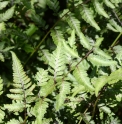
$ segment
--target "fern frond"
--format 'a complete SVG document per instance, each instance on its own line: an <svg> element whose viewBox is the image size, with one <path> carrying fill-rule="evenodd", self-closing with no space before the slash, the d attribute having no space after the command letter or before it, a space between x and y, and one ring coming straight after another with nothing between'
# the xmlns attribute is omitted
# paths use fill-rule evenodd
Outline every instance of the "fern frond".
<svg viewBox="0 0 122 124"><path fill-rule="evenodd" d="M111 56L110 56L105 52L99 48L95 48L94 51L94 53L103 57L107 59L112 59Z"/></svg>
<svg viewBox="0 0 122 124"><path fill-rule="evenodd" d="M109 77L108 78L108 83L111 84L117 83L119 80L122 80L122 75L121 77L122 73L122 68L119 68L119 69L111 73Z"/></svg>
<svg viewBox="0 0 122 124"><path fill-rule="evenodd" d="M82 17L85 21L98 30L100 30L100 28L96 22L95 23L94 16L92 10L91 10L86 6L88 5L82 5L81 14Z"/></svg>
<svg viewBox="0 0 122 124"><path fill-rule="evenodd" d="M49 80L48 71L43 69L39 69L39 70L36 75L35 78L38 82L37 86L38 84L38 86L42 86L46 85L48 80Z"/></svg>
<svg viewBox="0 0 122 124"><path fill-rule="evenodd" d="M116 21L113 19L109 20L109 21L112 26L114 26L114 27L118 32L122 32L122 27L118 25Z"/></svg>
<svg viewBox="0 0 122 124"><path fill-rule="evenodd" d="M3 1L1 2L0 3L0 10L1 10L7 6L9 2L10 1Z"/></svg>
<svg viewBox="0 0 122 124"><path fill-rule="evenodd" d="M65 57L63 49L62 44L63 43L59 42L57 48L56 49L51 56L49 64L50 65L49 70L53 75L55 80L57 77L58 79L58 75L60 77L62 75L63 75L65 68Z"/></svg>
<svg viewBox="0 0 122 124"><path fill-rule="evenodd" d="M107 6L113 9L115 8L114 4L108 0L104 0L104 2L106 5Z"/></svg>
<svg viewBox="0 0 122 124"><path fill-rule="evenodd" d="M11 119L10 121L5 124L20 124L21 122L15 119Z"/></svg>
<svg viewBox="0 0 122 124"><path fill-rule="evenodd" d="M23 110L25 106L21 101L21 103L19 102L15 103L9 104L4 104L4 108L9 110L11 112L19 112L23 111Z"/></svg>
<svg viewBox="0 0 122 124"><path fill-rule="evenodd" d="M116 55L116 57L115 57L118 61L121 66L122 66L122 46L118 45L113 48L113 49Z"/></svg>
<svg viewBox="0 0 122 124"><path fill-rule="evenodd" d="M54 11L54 12L58 12L59 8L60 8L59 3L59 1L55 0L47 0L46 2L50 9Z"/></svg>
<svg viewBox="0 0 122 124"><path fill-rule="evenodd" d="M68 39L68 44L71 46L69 47L76 49L74 48L75 46L75 30L72 30L71 35Z"/></svg>
<svg viewBox="0 0 122 124"><path fill-rule="evenodd" d="M99 14L105 17L105 18L109 18L109 16L105 11L102 5L98 0L94 0L93 4L94 2L95 11Z"/></svg>
<svg viewBox="0 0 122 124"><path fill-rule="evenodd" d="M4 118L5 114L3 110L2 111L3 107L0 106L0 123L2 123L2 121ZM3 81L0 76L0 95L2 95L3 91Z"/></svg>
<svg viewBox="0 0 122 124"><path fill-rule="evenodd" d="M38 28L34 25L36 24L29 24L29 28L24 32L29 36L33 35Z"/></svg>
<svg viewBox="0 0 122 124"><path fill-rule="evenodd" d="M70 83L65 81L61 82L61 85L59 87L60 91L59 89L59 93L56 97L56 106L55 104L56 111L60 111L59 110L62 106L63 105L66 98L66 95L70 93Z"/></svg>
<svg viewBox="0 0 122 124"><path fill-rule="evenodd" d="M6 21L10 19L10 17L11 19L14 13L14 10L15 6L12 7L5 12L6 13L0 14L0 22Z"/></svg>
<svg viewBox="0 0 122 124"><path fill-rule="evenodd" d="M83 120L86 124L95 124L95 123L92 119L91 121L91 117L89 113L84 113L86 114L82 113L81 112L81 116Z"/></svg>
<svg viewBox="0 0 122 124"><path fill-rule="evenodd" d="M46 98L44 102L44 100L39 100L34 107L32 113L36 118L36 120L37 124L44 124L42 123L44 115L46 112L47 107L48 109L48 104L46 100Z"/></svg>
<svg viewBox="0 0 122 124"><path fill-rule="evenodd" d="M93 78L92 81L91 81L95 88L95 94L97 97L99 92L107 82L107 80L108 76L102 76L98 78Z"/></svg>
<svg viewBox="0 0 122 124"><path fill-rule="evenodd" d="M107 66L116 65L118 63L116 61L110 60L98 55L90 54L88 57L88 59L93 65L98 66Z"/></svg>
<svg viewBox="0 0 122 124"><path fill-rule="evenodd" d="M55 44L58 45L58 42L62 42L64 39L63 33L60 29L60 27L56 27L52 30L51 31L51 35Z"/></svg>
<svg viewBox="0 0 122 124"><path fill-rule="evenodd" d="M105 104L102 103L98 105L99 109L104 112L108 114L112 113L111 112L110 108L105 105Z"/></svg>
<svg viewBox="0 0 122 124"><path fill-rule="evenodd" d="M41 61L42 61L46 64L48 64L50 60L50 55L52 54L50 54L48 49L45 49L43 45L39 48L41 49L38 51L38 56L40 56L36 58Z"/></svg>
<svg viewBox="0 0 122 124"><path fill-rule="evenodd" d="M74 71L73 74L79 84L83 85L86 89L88 91L94 91L94 88L90 82L90 79L87 74L86 71L82 70L82 69L77 67Z"/></svg>
<svg viewBox="0 0 122 124"><path fill-rule="evenodd" d="M119 32L109 23L107 23L107 27L108 29L113 31L114 32Z"/></svg>
<svg viewBox="0 0 122 124"><path fill-rule="evenodd" d="M2 53L0 53L0 61L4 62L5 61L4 57Z"/></svg>
<svg viewBox="0 0 122 124"><path fill-rule="evenodd" d="M95 45L93 45L97 48L99 48L99 47L104 39L103 37L98 37L96 40Z"/></svg>
<svg viewBox="0 0 122 124"><path fill-rule="evenodd" d="M1 23L0 24L0 33L5 30L6 30L5 25L5 23L3 22Z"/></svg>
<svg viewBox="0 0 122 124"><path fill-rule="evenodd" d="M50 79L52 80L49 80L47 84L41 87L40 94L40 96L45 97L52 93L55 88L54 81L55 80Z"/></svg>
<svg viewBox="0 0 122 124"><path fill-rule="evenodd" d="M35 87L35 85L31 83L30 78L28 78L28 77L25 73L21 64L19 60L13 51L12 53L11 51L13 63L13 82L14 80L13 87L14 85L15 89L10 89L11 94L7 94L7 98L8 97L13 100L17 102L15 102L13 103L9 105L10 104L5 104L4 107L10 111L17 112L15 111L20 111L24 110L25 107L29 107L28 106L27 104L31 102L33 98L32 96L33 94L32 92ZM30 96L32 97L30 100Z"/></svg>
<svg viewBox="0 0 122 124"><path fill-rule="evenodd" d="M64 40L63 42L63 45L65 49L71 56L75 58L79 58L78 53L77 54L76 50L71 49Z"/></svg>
<svg viewBox="0 0 122 124"><path fill-rule="evenodd" d="M80 39L80 43L84 46L83 47L90 50L91 48L89 42L84 35L80 30L80 21L73 16L75 15L71 13L67 18L66 20L71 28L75 30L76 32L76 33Z"/></svg>

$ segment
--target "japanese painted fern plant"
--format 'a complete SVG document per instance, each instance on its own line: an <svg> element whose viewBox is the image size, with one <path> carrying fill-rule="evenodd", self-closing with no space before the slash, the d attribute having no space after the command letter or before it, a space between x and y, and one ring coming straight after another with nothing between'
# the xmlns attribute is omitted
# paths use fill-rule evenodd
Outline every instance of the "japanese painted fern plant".
<svg viewBox="0 0 122 124"><path fill-rule="evenodd" d="M13 124L80 124L84 123L89 124L111 124L113 123L118 124L122 121L119 115L121 115L122 89L122 46L117 44L118 40L122 34L122 27L121 16L122 12L120 11L122 4L122 0L86 0L69 0L67 3L66 8L61 10L61 1L55 0L35 0L27 1L23 0L11 1L6 1L0 0L1 11L0 12L0 35L1 39L0 46L0 55L1 65L8 65L7 62L10 58L9 50L14 49L11 51L13 67L13 81L9 80L6 74L1 73L0 86L0 96L7 99L1 101L0 110L0 123ZM119 34L114 41L106 37L110 32L115 35L115 32ZM52 13L53 17L48 20L46 14L49 9ZM49 20L53 22L53 27L49 22ZM35 57L32 62L31 57ZM15 19L15 23L11 22Z"/></svg>

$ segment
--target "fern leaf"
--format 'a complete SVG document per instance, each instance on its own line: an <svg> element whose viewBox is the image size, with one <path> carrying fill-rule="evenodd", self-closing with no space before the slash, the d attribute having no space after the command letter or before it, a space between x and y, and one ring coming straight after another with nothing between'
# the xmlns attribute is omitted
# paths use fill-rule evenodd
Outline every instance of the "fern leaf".
<svg viewBox="0 0 122 124"><path fill-rule="evenodd" d="M43 47L42 45L40 49L42 49L38 51L39 57L37 59L41 61L44 61L45 64L48 64L50 60L50 54L48 49L44 49L44 45Z"/></svg>
<svg viewBox="0 0 122 124"><path fill-rule="evenodd" d="M113 84L119 81L120 80L122 80L122 75L121 77L122 73L122 68L119 68L119 69L111 73L109 77L108 78L108 82L109 84Z"/></svg>
<svg viewBox="0 0 122 124"><path fill-rule="evenodd" d="M104 0L104 2L106 5L107 6L113 9L115 8L114 4L108 0Z"/></svg>
<svg viewBox="0 0 122 124"><path fill-rule="evenodd" d="M86 71L82 70L83 69L76 68L73 73L74 76L79 84L83 85L86 89L86 90L90 91L94 91L94 88L90 82L90 80L88 76L87 75Z"/></svg>
<svg viewBox="0 0 122 124"><path fill-rule="evenodd" d="M42 124L50 124L50 123L52 120L52 118L47 119L43 118L43 120Z"/></svg>
<svg viewBox="0 0 122 124"><path fill-rule="evenodd" d="M0 14L0 22L6 21L10 19L10 17L11 19L14 13L14 10L15 6L12 7L5 12L6 13Z"/></svg>
<svg viewBox="0 0 122 124"><path fill-rule="evenodd" d="M0 33L6 29L5 27L5 23L3 22L1 23L0 24Z"/></svg>
<svg viewBox="0 0 122 124"><path fill-rule="evenodd" d="M20 124L20 121L19 121L15 119L11 119L10 121L5 124Z"/></svg>
<svg viewBox="0 0 122 124"><path fill-rule="evenodd" d="M91 120L91 115L90 117L89 113L84 113L86 114L82 113L81 114L82 118L85 123L88 124L95 124L95 122Z"/></svg>
<svg viewBox="0 0 122 124"><path fill-rule="evenodd" d="M26 75L21 64L19 60L16 56L14 52L11 52L12 56L13 64L13 75L14 81L13 79L14 83L21 84L20 90L21 89L23 89L24 90L30 87L32 84L29 77Z"/></svg>
<svg viewBox="0 0 122 124"><path fill-rule="evenodd" d="M48 108L48 103L46 102L46 98L45 101L43 100L38 101L34 107L33 109L33 113L32 113L36 118L36 120L37 124L43 124L42 121L43 118L45 113L46 113L46 109Z"/></svg>
<svg viewBox="0 0 122 124"><path fill-rule="evenodd" d="M1 78L0 76L0 95L4 92L2 91L3 89L3 80Z"/></svg>
<svg viewBox="0 0 122 124"><path fill-rule="evenodd" d="M88 41L84 35L80 30L80 21L79 20L75 18L73 14L71 14L67 17L67 21L69 25L72 29L75 29L76 33L79 37L80 38L80 42L83 46L83 47L87 49L91 49L90 45Z"/></svg>
<svg viewBox="0 0 122 124"><path fill-rule="evenodd" d="M47 2L46 2L50 9L54 11L54 12L58 12L59 8L60 8L59 3L59 1L55 0L47 0Z"/></svg>
<svg viewBox="0 0 122 124"><path fill-rule="evenodd" d="M93 65L98 66L107 66L116 65L118 63L116 61L110 60L107 59L101 56L90 54L88 57L88 59Z"/></svg>
<svg viewBox="0 0 122 124"><path fill-rule="evenodd" d="M110 56L105 52L102 50L98 48L95 48L94 51L94 53L99 55L107 59L112 59L111 56Z"/></svg>
<svg viewBox="0 0 122 124"><path fill-rule="evenodd" d="M79 58L78 53L72 49L67 45L65 41L63 41L63 45L65 49L68 53L70 53L71 56L75 58Z"/></svg>
<svg viewBox="0 0 122 124"><path fill-rule="evenodd" d="M102 5L103 4L99 4L101 3L97 0L94 0L94 4L96 12L101 15L105 17L105 18L109 18L109 16L105 11Z"/></svg>
<svg viewBox="0 0 122 124"><path fill-rule="evenodd" d="M40 96L46 97L47 96L51 93L53 92L51 91L53 91L55 87L54 82L53 80L49 80L47 84L41 87L40 94Z"/></svg>
<svg viewBox="0 0 122 124"><path fill-rule="evenodd" d="M24 32L29 36L30 36L34 34L38 28L33 24L29 24L29 28Z"/></svg>
<svg viewBox="0 0 122 124"><path fill-rule="evenodd" d="M73 48L75 44L75 30L72 30L71 37L68 38L68 44L69 44L71 48Z"/></svg>
<svg viewBox="0 0 122 124"><path fill-rule="evenodd" d="M63 33L60 29L60 27L56 27L52 30L51 31L51 35L55 44L58 45L58 42L62 42L64 40Z"/></svg>
<svg viewBox="0 0 122 124"><path fill-rule="evenodd" d="M55 79L59 76L63 75L65 68L65 58L64 51L63 51L61 42L59 42L57 48L56 49L51 56L49 64L51 68L49 68L49 71L54 75L54 79Z"/></svg>
<svg viewBox="0 0 122 124"><path fill-rule="evenodd" d="M109 23L107 23L107 27L110 31L111 30L115 32L119 32Z"/></svg>
<svg viewBox="0 0 122 124"><path fill-rule="evenodd" d="M98 78L93 78L92 80L92 84L94 84L95 90L95 94L97 97L99 92L107 82L107 76L102 76Z"/></svg>
<svg viewBox="0 0 122 124"><path fill-rule="evenodd" d="M4 57L2 53L0 53L0 61L4 62L5 61Z"/></svg>
<svg viewBox="0 0 122 124"><path fill-rule="evenodd" d="M63 81L59 87L60 87L59 93L56 97L56 103L55 107L57 111L61 108L66 98L66 95L70 93L70 83L65 81L64 82Z"/></svg>
<svg viewBox="0 0 122 124"><path fill-rule="evenodd" d="M121 66L122 64L122 46L118 45L113 48L113 49L116 55L116 57L115 57L118 61Z"/></svg>
<svg viewBox="0 0 122 124"><path fill-rule="evenodd" d="M4 104L4 108L7 109L12 112L18 112L19 111L20 112L24 110L25 105L22 103L17 102L19 103L6 104Z"/></svg>
<svg viewBox="0 0 122 124"><path fill-rule="evenodd" d="M104 39L103 37L98 37L100 38L97 38L95 43L95 47L99 48L99 47Z"/></svg>
<svg viewBox="0 0 122 124"><path fill-rule="evenodd" d="M122 32L122 27L118 25L116 21L113 19L109 20L109 21L112 26L114 26L114 27L118 32Z"/></svg>
<svg viewBox="0 0 122 124"><path fill-rule="evenodd" d="M39 69L39 70L36 75L35 78L38 82L38 86L42 86L46 85L48 80L49 80L48 71L43 69Z"/></svg>
<svg viewBox="0 0 122 124"><path fill-rule="evenodd" d="M7 97L14 100L18 100L22 101L24 98L24 96L19 94L7 94ZM20 94L20 91L19 92Z"/></svg>
<svg viewBox="0 0 122 124"><path fill-rule="evenodd" d="M3 120L5 115L4 110L3 112L1 105L0 108L0 123L2 123L2 119ZM3 81L0 76L0 96L3 92Z"/></svg>
<svg viewBox="0 0 122 124"><path fill-rule="evenodd" d="M108 114L112 113L111 112L110 108L103 104L100 104L98 105L99 109Z"/></svg>
<svg viewBox="0 0 122 124"><path fill-rule="evenodd" d="M2 1L4 2L0 2L0 10L1 10L7 6L9 2L10 1Z"/></svg>
<svg viewBox="0 0 122 124"><path fill-rule="evenodd" d="M100 30L100 28L96 22L95 21L93 15L92 10L89 9L86 5L82 5L83 8L81 10L81 14L83 19L92 26L98 30Z"/></svg>

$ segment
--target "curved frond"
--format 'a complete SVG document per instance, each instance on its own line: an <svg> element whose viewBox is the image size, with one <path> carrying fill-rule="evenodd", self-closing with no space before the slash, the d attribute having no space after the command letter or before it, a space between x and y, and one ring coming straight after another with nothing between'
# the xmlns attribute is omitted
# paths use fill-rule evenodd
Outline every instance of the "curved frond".
<svg viewBox="0 0 122 124"><path fill-rule="evenodd" d="M97 97L99 92L107 82L107 77L109 76L102 76L98 78L93 78L92 81L93 86L94 84L95 90L95 94Z"/></svg>
<svg viewBox="0 0 122 124"><path fill-rule="evenodd" d="M104 2L106 5L107 6L113 9L115 8L114 4L110 1L108 0L104 0Z"/></svg>
<svg viewBox="0 0 122 124"><path fill-rule="evenodd" d="M95 48L94 51L94 53L103 57L107 59L112 59L112 57L110 56L105 52L99 48Z"/></svg>
<svg viewBox="0 0 122 124"><path fill-rule="evenodd" d="M14 10L15 6L14 6L9 9L4 13L0 14L0 22L6 21L10 19L13 15L14 14Z"/></svg>
<svg viewBox="0 0 122 124"><path fill-rule="evenodd" d="M109 18L109 16L105 11L102 5L98 0L94 0L95 11L99 14L105 17L105 18Z"/></svg>
<svg viewBox="0 0 122 124"><path fill-rule="evenodd" d="M34 107L32 113L36 118L36 120L37 124L42 124L43 119L45 112L46 114L46 109L48 108L48 104L45 98L45 101L43 100L38 101Z"/></svg>
<svg viewBox="0 0 122 124"><path fill-rule="evenodd" d="M88 59L93 65L98 66L107 66L116 65L118 63L116 61L110 60L98 55L90 54L88 57Z"/></svg>
<svg viewBox="0 0 122 124"><path fill-rule="evenodd" d="M0 3L0 10L1 10L7 6L9 2L10 1L3 1L1 2Z"/></svg>
<svg viewBox="0 0 122 124"><path fill-rule="evenodd" d="M62 107L66 98L66 95L70 93L70 83L65 81L61 82L61 85L59 87L60 91L59 89L59 93L56 97L56 103L55 107L57 111Z"/></svg>
<svg viewBox="0 0 122 124"><path fill-rule="evenodd" d="M54 81L53 80L49 80L46 85L42 86L40 90L40 96L45 97L52 93L52 92L55 88Z"/></svg>
<svg viewBox="0 0 122 124"><path fill-rule="evenodd" d="M112 20L109 20L110 24L119 32L122 32L122 27L118 25L116 21L114 19L110 19Z"/></svg>
<svg viewBox="0 0 122 124"><path fill-rule="evenodd" d="M23 111L26 106L27 108L27 104L33 101L31 100L35 98L32 97L33 93L32 92L35 87L35 85L31 83L30 79L25 73L21 64L19 60L13 51L12 53L11 51L13 63L13 82L14 80L13 87L14 85L15 89L10 89L11 94L7 94L7 98L8 97L11 99L16 101L16 102L9 105L10 104L5 104L4 107L10 111L16 112L17 111ZM31 96L32 98L29 97Z"/></svg>
<svg viewBox="0 0 122 124"><path fill-rule="evenodd" d="M15 119L11 119L10 121L5 124L20 124L21 122Z"/></svg>
<svg viewBox="0 0 122 124"><path fill-rule="evenodd" d="M79 20L75 18L74 14L71 13L67 18L66 20L71 28L75 30L76 32L76 33L80 39L80 43L82 44L84 48L89 49L91 49L90 44L89 42L81 31L80 28L80 21Z"/></svg>
<svg viewBox="0 0 122 124"><path fill-rule="evenodd" d="M47 0L47 2L46 2L50 9L54 11L54 12L58 12L59 8L60 8L59 5L59 1L55 0Z"/></svg>
<svg viewBox="0 0 122 124"><path fill-rule="evenodd" d="M108 78L108 83L111 84L117 83L119 80L122 80L122 75L121 77L122 73L122 68L119 68L119 69L111 73L109 77Z"/></svg>
<svg viewBox="0 0 122 124"><path fill-rule="evenodd" d="M79 84L83 85L86 89L88 91L94 91L94 88L90 82L90 79L87 74L86 71L82 70L82 69L77 67L74 71L73 74Z"/></svg>
<svg viewBox="0 0 122 124"><path fill-rule="evenodd" d="M3 110L2 111L3 107L0 106L0 123L2 123L2 121L4 118L5 114ZM0 76L0 95L2 95L3 91L3 81Z"/></svg>
<svg viewBox="0 0 122 124"><path fill-rule="evenodd" d="M98 106L100 109L102 111L108 114L112 113L111 112L110 108L105 105L102 103L103 104L99 104Z"/></svg>
<svg viewBox="0 0 122 124"><path fill-rule="evenodd" d="M85 21L98 30L100 30L100 28L96 22L95 23L94 16L92 10L91 10L86 6L88 5L82 5L81 14L82 17Z"/></svg>
<svg viewBox="0 0 122 124"><path fill-rule="evenodd" d="M62 42L64 39L63 33L60 29L60 27L56 27L52 30L51 31L51 35L55 44L58 45L58 42Z"/></svg>
<svg viewBox="0 0 122 124"><path fill-rule="evenodd" d="M63 49L62 44L63 43L59 42L57 48L56 49L51 56L49 64L50 66L49 70L52 74L54 78L55 79L63 75L65 68L65 57Z"/></svg>
<svg viewBox="0 0 122 124"><path fill-rule="evenodd" d="M37 86L38 84L38 86L42 86L46 85L48 80L49 80L48 71L43 69L39 69L39 70L36 75L35 78L38 82Z"/></svg>

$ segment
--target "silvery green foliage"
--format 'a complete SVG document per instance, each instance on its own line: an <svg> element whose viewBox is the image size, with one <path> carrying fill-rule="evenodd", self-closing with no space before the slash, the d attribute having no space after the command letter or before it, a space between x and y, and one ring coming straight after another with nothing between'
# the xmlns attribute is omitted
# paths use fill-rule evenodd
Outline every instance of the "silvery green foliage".
<svg viewBox="0 0 122 124"><path fill-rule="evenodd" d="M33 66L38 66L36 74L31 72L32 77L27 75L20 60L18 58L16 53L11 51L13 67L13 83L6 96L10 99L11 103L5 103L0 109L0 123L4 123L11 124L44 124L57 123L62 124L69 119L70 122L79 124L83 121L87 124L96 124L94 119L96 113L95 109L97 109L99 118L95 120L108 123L119 123L119 119L115 118L115 114L113 112L113 108L117 106L117 103L121 103L122 99L122 81L122 62L121 64L122 58L121 56L122 50L121 46L115 46L112 50L102 49L102 44L104 40L104 36L103 34L104 30L100 23L105 19L105 32L110 30L114 32L122 32L122 28L118 20L111 14L113 9L118 8L122 1L120 0L94 0L85 4L85 1L81 0L74 0L73 6L75 7L73 11L69 6L69 9L65 9L61 12L59 12L60 8L58 0L38 0L24 1L26 0L19 1L19 0L11 2L11 6L9 5L9 1L4 1L0 0L0 9L2 10L0 13L0 33L2 36L2 31L6 31L6 22L14 16L14 12L19 17L21 16L16 7L23 5L23 9L26 8L25 15L27 19L33 22L26 26L24 31L16 31L14 32L16 36L12 39L10 39L15 46L16 42L14 40L18 35L24 39L22 39L26 44L22 45L24 51L33 55L38 49L38 60L40 60L39 64ZM45 36L45 37L50 34L49 42L51 42L51 49L48 49L45 45L39 46L45 39L41 37L37 37L38 33L41 35L46 32L38 32L42 27L46 30L48 26L42 16L47 6L55 13L52 14L60 16L60 23L57 23ZM0 59L3 63L5 61L4 54L15 47L5 47L4 41L0 41ZM82 24L85 24L95 31L93 35L89 36L90 31L86 26L84 30ZM3 80L0 78L0 96L3 92ZM5 113L7 109L9 114L14 114L14 117L6 118ZM36 42L33 43L33 38L41 40L39 44ZM104 113L110 120L104 120ZM47 65L45 69L40 63ZM9 8L5 12L4 10L5 6ZM116 90L117 87L118 92L111 92ZM69 0L69 3L73 3ZM98 23L97 17L99 19ZM107 8L109 8L107 12ZM16 50L22 49L20 48Z"/></svg>

